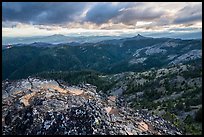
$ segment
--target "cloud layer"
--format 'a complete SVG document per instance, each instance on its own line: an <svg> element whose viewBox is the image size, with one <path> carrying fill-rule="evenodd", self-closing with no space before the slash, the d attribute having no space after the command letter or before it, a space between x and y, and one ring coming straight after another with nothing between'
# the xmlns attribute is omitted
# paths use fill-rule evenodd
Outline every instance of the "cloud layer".
<svg viewBox="0 0 204 137"><path fill-rule="evenodd" d="M3 3L3 10L2 14L3 18L3 21L13 21L25 23L40 24L61 24L74 21L76 16L79 16L83 10L86 6L86 3L71 3L64 2L60 3L56 2L57 3L47 2L20 2L16 3Z"/></svg>
<svg viewBox="0 0 204 137"><path fill-rule="evenodd" d="M171 3L165 2L161 3L139 2L111 2L113 3L107 2L11 2L13 3L6 2L2 2L2 17L3 19L2 24L2 28L18 28L19 24L32 25L40 29L44 29L51 30L56 29L56 27L68 28L69 29L75 28L92 29L105 29L110 30L123 29L137 29L152 30L163 29L167 28L172 29L172 27L184 27L189 26L197 28L201 27L202 23L202 2L193 3L187 2Z"/></svg>
<svg viewBox="0 0 204 137"><path fill-rule="evenodd" d="M198 5L190 5L186 6L180 10L179 10L175 20L174 19L174 23L180 24L181 23L192 23L198 21L202 21L202 5L200 4L196 4Z"/></svg>

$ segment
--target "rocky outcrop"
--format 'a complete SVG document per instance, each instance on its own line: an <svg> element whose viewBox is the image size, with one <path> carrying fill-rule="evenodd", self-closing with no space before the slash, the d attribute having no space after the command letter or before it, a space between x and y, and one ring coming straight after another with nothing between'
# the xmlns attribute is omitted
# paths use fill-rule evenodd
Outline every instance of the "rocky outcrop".
<svg viewBox="0 0 204 137"><path fill-rule="evenodd" d="M115 96L109 96L105 94L96 92L96 87L89 84L85 84L76 86L68 86L64 83L59 83L59 81L34 78L30 78L17 81L2 81L2 130L4 135L90 135L94 134L105 135L150 135L171 134L173 135L182 133L170 123L158 117L139 110L133 110L126 106L126 104L123 99Z"/></svg>
<svg viewBox="0 0 204 137"><path fill-rule="evenodd" d="M177 64L181 62L189 61L190 60L194 60L200 58L202 58L202 50L193 50L189 51L189 52L178 57L174 60L169 63L170 64Z"/></svg>

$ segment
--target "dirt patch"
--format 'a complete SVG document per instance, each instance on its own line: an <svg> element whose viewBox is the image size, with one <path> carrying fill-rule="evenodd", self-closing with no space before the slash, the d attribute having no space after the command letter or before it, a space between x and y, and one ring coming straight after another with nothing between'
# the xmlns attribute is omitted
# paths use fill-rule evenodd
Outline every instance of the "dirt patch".
<svg viewBox="0 0 204 137"><path fill-rule="evenodd" d="M108 99L114 102L116 101L116 96L109 96Z"/></svg>
<svg viewBox="0 0 204 137"><path fill-rule="evenodd" d="M138 127L140 130L145 132L148 131L149 127L146 123L142 121L142 122L139 123Z"/></svg>
<svg viewBox="0 0 204 137"><path fill-rule="evenodd" d="M79 95L83 96L85 99L92 99L93 97L89 95L88 94L83 92L83 93Z"/></svg>
<svg viewBox="0 0 204 137"><path fill-rule="evenodd" d="M109 114L111 112L112 108L113 107L105 107L106 112Z"/></svg>
<svg viewBox="0 0 204 137"><path fill-rule="evenodd" d="M112 108L114 109L111 109L109 113L112 114L118 115L119 114L119 110L116 108Z"/></svg>
<svg viewBox="0 0 204 137"><path fill-rule="evenodd" d="M31 105L29 103L29 99L37 93L35 92L28 94L22 97L21 96L20 102L21 102L26 106Z"/></svg>
<svg viewBox="0 0 204 137"><path fill-rule="evenodd" d="M78 89L74 88L70 88L68 89L69 93L76 95L81 95L83 92L83 90Z"/></svg>

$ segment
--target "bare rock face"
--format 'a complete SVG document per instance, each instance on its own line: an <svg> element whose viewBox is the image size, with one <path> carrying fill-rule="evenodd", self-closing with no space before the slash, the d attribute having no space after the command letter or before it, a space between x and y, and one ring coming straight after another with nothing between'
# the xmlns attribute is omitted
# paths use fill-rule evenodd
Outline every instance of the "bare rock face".
<svg viewBox="0 0 204 137"><path fill-rule="evenodd" d="M170 134L174 135L183 133L168 122L160 118L141 111L135 111L127 107L123 99L115 96L108 96L104 94L96 92L96 87L89 84L74 86L68 86L57 81L34 78L30 78L17 81L2 81L2 130L4 135L93 135L91 134L100 135L151 135Z"/></svg>

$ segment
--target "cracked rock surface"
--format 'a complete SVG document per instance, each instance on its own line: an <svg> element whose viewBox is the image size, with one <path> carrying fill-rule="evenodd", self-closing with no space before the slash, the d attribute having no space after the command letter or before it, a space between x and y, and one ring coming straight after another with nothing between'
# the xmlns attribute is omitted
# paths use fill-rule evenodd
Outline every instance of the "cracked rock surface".
<svg viewBox="0 0 204 137"><path fill-rule="evenodd" d="M119 98L115 96L109 96L105 94L96 92L96 87L89 84L83 84L76 86L67 86L66 83L60 83L59 81L34 78L29 78L16 81L2 81L2 131L4 135L90 135L94 134L97 135L163 135L178 135L183 134L179 130L170 123L161 118L147 113L140 110L135 111L128 107L122 98Z"/></svg>

